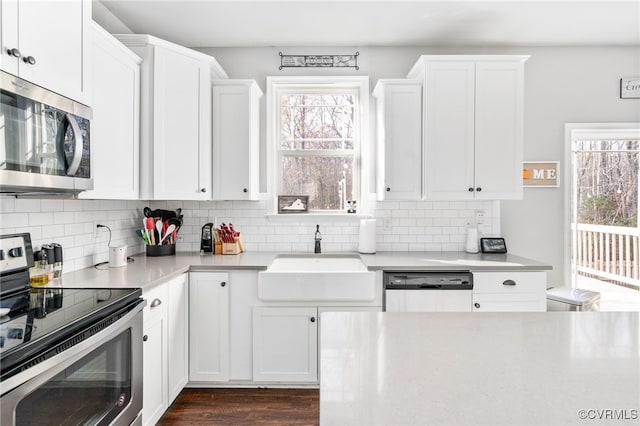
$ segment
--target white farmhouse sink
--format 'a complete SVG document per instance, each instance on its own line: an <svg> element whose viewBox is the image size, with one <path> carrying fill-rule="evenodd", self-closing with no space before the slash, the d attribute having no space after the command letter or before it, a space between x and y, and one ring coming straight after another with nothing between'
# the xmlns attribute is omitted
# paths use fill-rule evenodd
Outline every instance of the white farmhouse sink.
<svg viewBox="0 0 640 426"><path fill-rule="evenodd" d="M266 270L258 273L258 298L267 301L373 301L376 296L375 272L369 272L358 256L308 255L282 256L276 258Z"/></svg>

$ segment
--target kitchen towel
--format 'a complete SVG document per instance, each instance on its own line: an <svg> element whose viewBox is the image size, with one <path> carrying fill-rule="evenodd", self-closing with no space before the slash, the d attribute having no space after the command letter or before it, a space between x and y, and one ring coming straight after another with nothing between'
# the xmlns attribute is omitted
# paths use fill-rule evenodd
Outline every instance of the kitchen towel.
<svg viewBox="0 0 640 426"><path fill-rule="evenodd" d="M374 254L376 251L376 219L360 219L359 237L359 241L358 252L365 254Z"/></svg>

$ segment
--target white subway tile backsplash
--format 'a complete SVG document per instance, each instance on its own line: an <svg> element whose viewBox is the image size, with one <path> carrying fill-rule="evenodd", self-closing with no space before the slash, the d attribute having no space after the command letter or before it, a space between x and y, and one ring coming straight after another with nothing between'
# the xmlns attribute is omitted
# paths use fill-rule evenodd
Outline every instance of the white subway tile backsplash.
<svg viewBox="0 0 640 426"><path fill-rule="evenodd" d="M358 245L359 219L347 217L283 217L265 216L269 203L265 201L150 201L30 199L2 197L0 213L0 233L30 232L36 249L45 243L58 242L64 246L65 271L88 267L108 259L108 230L100 228L96 236L95 225L99 223L111 227L111 244L127 244L129 254L142 253L145 248L135 231L143 226L143 207L148 206L152 209L181 209L185 219L179 235L176 251L199 251L201 226L206 222L231 223L241 232L246 251L313 252L315 225L319 223L322 236L322 252L356 251ZM369 214L376 218L377 251L459 251L464 249L467 223L475 223L475 210L485 210L484 224L478 225L481 236L500 235L500 206L498 201L368 201L364 204L369 208ZM391 229L385 228L387 219Z"/></svg>

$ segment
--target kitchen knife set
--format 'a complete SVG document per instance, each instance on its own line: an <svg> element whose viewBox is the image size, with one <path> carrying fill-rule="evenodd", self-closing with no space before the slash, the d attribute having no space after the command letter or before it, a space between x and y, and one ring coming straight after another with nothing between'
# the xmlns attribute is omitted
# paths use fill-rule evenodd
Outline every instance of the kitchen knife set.
<svg viewBox="0 0 640 426"><path fill-rule="evenodd" d="M202 228L201 253L226 254L237 254L243 251L242 243L240 237L240 232L236 231L234 227L231 223L227 224L223 223L217 228L214 228L214 223L207 223Z"/></svg>
<svg viewBox="0 0 640 426"><path fill-rule="evenodd" d="M174 245L177 239L177 233L181 226L183 221L183 216L180 207L174 211L170 210L151 210L148 206L143 209L144 216L143 221L143 229L136 232L144 240L145 244L153 246L168 245Z"/></svg>

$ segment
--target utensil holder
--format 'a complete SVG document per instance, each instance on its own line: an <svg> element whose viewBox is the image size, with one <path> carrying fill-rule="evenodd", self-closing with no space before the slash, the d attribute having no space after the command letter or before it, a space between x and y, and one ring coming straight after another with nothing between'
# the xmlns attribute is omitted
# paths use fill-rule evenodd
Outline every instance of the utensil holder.
<svg viewBox="0 0 640 426"><path fill-rule="evenodd" d="M146 255L149 257L155 257L164 256L175 255L175 244L171 244L167 245L146 245Z"/></svg>

